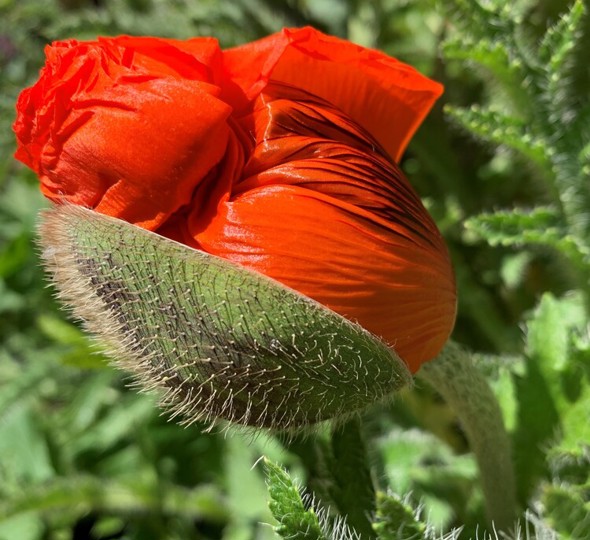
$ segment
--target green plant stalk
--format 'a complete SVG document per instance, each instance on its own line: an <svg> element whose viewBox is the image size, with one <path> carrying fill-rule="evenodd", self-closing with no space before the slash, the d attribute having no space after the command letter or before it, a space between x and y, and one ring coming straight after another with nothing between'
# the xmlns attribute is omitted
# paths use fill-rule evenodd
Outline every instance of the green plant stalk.
<svg viewBox="0 0 590 540"><path fill-rule="evenodd" d="M377 538L369 517L375 514L375 491L370 469L366 443L360 418L354 418L342 425L335 428L331 436L332 458L330 466L334 484L331 490L332 498L335 502L341 514L346 517L348 525L357 531L363 539Z"/></svg>
<svg viewBox="0 0 590 540"><path fill-rule="evenodd" d="M501 410L497 400L484 376L474 367L470 354L455 343L449 342L435 360L424 364L418 375L439 392L456 413L477 461L485 500L487 516L496 529L505 531L514 526L516 515L515 479L509 438L504 426Z"/></svg>

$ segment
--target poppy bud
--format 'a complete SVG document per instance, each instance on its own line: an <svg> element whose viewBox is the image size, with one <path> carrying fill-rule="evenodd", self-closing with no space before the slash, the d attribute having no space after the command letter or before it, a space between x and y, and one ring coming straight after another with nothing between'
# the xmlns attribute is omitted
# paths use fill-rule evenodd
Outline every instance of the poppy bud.
<svg viewBox="0 0 590 540"><path fill-rule="evenodd" d="M402 152L443 87L387 55L305 28L283 31L256 42L222 52L213 38L199 38L183 41L154 38L100 38L95 42L60 41L47 49L47 62L38 82L19 96L15 126L19 146L15 156L38 172L43 192L56 203L70 202L142 227L195 249L220 258L273 279L360 325L386 342L413 372L439 352L453 328L456 305L455 283L447 249L438 229L397 164ZM134 324L160 325L135 313ZM191 313L196 316L208 307L201 303ZM296 295L287 304L300 305ZM305 355L299 361L304 377ZM224 406L212 416L226 414ZM227 391L238 391L229 381Z"/></svg>

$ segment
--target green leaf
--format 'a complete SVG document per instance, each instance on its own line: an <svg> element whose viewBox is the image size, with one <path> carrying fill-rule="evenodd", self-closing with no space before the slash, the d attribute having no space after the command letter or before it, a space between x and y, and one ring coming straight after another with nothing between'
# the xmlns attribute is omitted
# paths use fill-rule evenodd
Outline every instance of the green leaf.
<svg viewBox="0 0 590 540"><path fill-rule="evenodd" d="M490 2L483 2L480 0L453 0L445 4L452 14L454 21L458 24L466 31L478 40L483 39L500 39L511 35L512 23L510 8L505 5L502 9Z"/></svg>
<svg viewBox="0 0 590 540"><path fill-rule="evenodd" d="M485 240L492 246L522 246L527 244L545 246L558 250L580 268L586 268L590 260L589 256L590 252L588 247L580 244L578 238L568 234L566 229L561 225L558 215L552 207L538 206L530 209L516 209L479 214L468 219L465 224L466 230Z"/></svg>
<svg viewBox="0 0 590 540"><path fill-rule="evenodd" d="M548 30L539 50L539 56L545 72L545 85L544 98L548 109L546 130L559 133L556 143L566 152L573 150L584 140L588 140L587 133L588 109L589 104L587 86L589 79L587 73L587 45L588 37L583 41L584 31L589 32L586 9L582 0L576 0L569 11L562 17L558 23ZM581 57L576 49L582 49ZM581 87L579 83L580 76L582 81Z"/></svg>
<svg viewBox="0 0 590 540"><path fill-rule="evenodd" d="M539 477L547 475L548 471L544 450L556 436L559 423L559 414L547 383L539 366L532 361L527 366L527 370L524 376L514 376L514 381L517 399L517 423L513 438L513 446L517 488L518 497L521 504L526 505L529 497Z"/></svg>
<svg viewBox="0 0 590 540"><path fill-rule="evenodd" d="M79 345L87 343L87 339L81 331L76 326L61 319L57 315L41 314L37 321L39 328L43 334L51 339L55 342L68 345Z"/></svg>
<svg viewBox="0 0 590 540"><path fill-rule="evenodd" d="M579 369L575 369L571 371L574 384L582 389L581 394L577 395L575 401L565 406L561 415L562 433L562 437L558 445L559 450L582 455L585 451L585 443L590 440L590 382L588 376L581 373ZM564 394L567 392L565 377L562 377ZM586 362L586 372L588 369L588 362ZM566 372L566 376L571 375Z"/></svg>
<svg viewBox="0 0 590 540"><path fill-rule="evenodd" d="M586 320L585 310L583 300L579 295L571 295L558 300L552 294L544 294L535 312L533 317L527 325L527 356L535 361L542 369L557 390L559 386L555 377L566 368L571 359L570 354L571 349L572 329L579 329L583 331Z"/></svg>
<svg viewBox="0 0 590 540"><path fill-rule="evenodd" d="M303 501L298 488L285 470L265 458L265 463L270 500L269 505L272 514L279 523L275 530L281 536L287 540L329 540L322 530L318 517L313 507L307 508Z"/></svg>
<svg viewBox="0 0 590 540"><path fill-rule="evenodd" d="M565 429L576 437L581 433L574 428L579 422L571 422L571 393L568 389L568 381L572 368L576 363L573 346L573 337L582 332L586 322L584 303L580 295L573 295L559 300L549 294L545 294L527 326L526 366L524 374L514 376L518 405L517 424L514 436L515 467L520 501L525 503L538 478L549 474L546 454L550 447L558 442ZM588 410L585 401L580 401L583 409ZM587 396L577 395L578 401Z"/></svg>
<svg viewBox="0 0 590 540"><path fill-rule="evenodd" d="M551 471L552 481L554 485L566 486L570 487L574 490L578 489L587 490L590 479L590 453L588 453L586 443L588 439L582 439L580 444L576 450L572 451L565 449L560 445L552 449L549 456L549 460Z"/></svg>
<svg viewBox="0 0 590 540"><path fill-rule="evenodd" d="M64 365L68 365L83 369L104 369L109 365L105 356L96 345L91 343L87 336L76 326L61 319L56 315L44 314L38 317L37 322L40 331L55 342L65 345L66 350L60 359Z"/></svg>
<svg viewBox="0 0 590 540"><path fill-rule="evenodd" d="M124 529L125 525L125 521L120 517L109 517L99 518L95 524L92 528L92 534L96 537L101 538L105 537L110 538L116 537L119 532Z"/></svg>
<svg viewBox="0 0 590 540"><path fill-rule="evenodd" d="M547 30L539 46L539 58L543 63L548 65L549 72L558 76L564 65L569 54L575 46L581 30L581 26L585 12L585 7L582 0L575 0L572 4L570 10L561 17L559 21Z"/></svg>
<svg viewBox="0 0 590 540"><path fill-rule="evenodd" d="M264 480L259 467L255 466L260 456L255 445L234 433L227 440L225 446L225 483L228 499L228 505L232 513L232 521L254 522L267 521L270 516L267 504L267 491Z"/></svg>
<svg viewBox="0 0 590 540"><path fill-rule="evenodd" d="M590 177L590 141L581 150L578 157L580 165L581 173L587 177Z"/></svg>
<svg viewBox="0 0 590 540"><path fill-rule="evenodd" d="M455 37L446 40L442 46L442 52L447 59L465 61L482 67L501 84L503 89L518 107L514 107L514 114L522 114L528 112L530 107L530 97L532 89L528 81L526 66L519 57L515 56L512 49L504 42L497 39L486 38L475 40L462 36L461 38Z"/></svg>
<svg viewBox="0 0 590 540"><path fill-rule="evenodd" d="M406 501L395 495L390 495L381 492L377 494L377 504L376 519L373 525L375 531L380 540L398 540L408 538L415 540L426 540L427 536L427 525L419 519L417 511Z"/></svg>
<svg viewBox="0 0 590 540"><path fill-rule="evenodd" d="M228 517L218 490L212 486L204 485L191 489L187 489L176 486L144 485L133 481L119 482L83 475L73 475L66 478L58 477L0 501L0 522L28 512L50 513L71 508L81 515L93 510L116 514L125 514L130 512L147 514L157 509L173 515L184 515L213 522L224 523Z"/></svg>
<svg viewBox="0 0 590 540"><path fill-rule="evenodd" d="M542 499L545 511L545 515L549 524L560 534L560 538L567 540L586 540L590 526L590 500L588 500L588 488L590 488L590 483L584 488L579 488L569 485L549 485L543 490Z"/></svg>
<svg viewBox="0 0 590 540"><path fill-rule="evenodd" d="M2 418L0 444L0 475L2 482L0 489L14 486L31 485L48 480L55 474L50 451L38 414L26 401L21 401L10 409Z"/></svg>
<svg viewBox="0 0 590 540"><path fill-rule="evenodd" d="M525 242L526 231L532 231L540 233L554 230L559 226L558 215L552 207L545 207L540 206L529 209L517 209L485 213L469 218L465 224L466 229L475 233L489 242L491 246L500 245L512 245ZM551 237L556 235L552 232Z"/></svg>
<svg viewBox="0 0 590 540"><path fill-rule="evenodd" d="M100 430L100 418L103 414L113 420L110 414L122 409L127 409L125 401L120 399L120 395L113 387L120 375L109 368L85 378L78 384L64 409L60 412L59 419L63 426L58 432L63 439L63 445L68 452L75 452L80 439L86 437L95 429ZM141 421L141 417L135 416L135 421ZM118 424L114 421L113 428ZM114 404L111 410L108 406ZM126 414L132 411L126 410ZM106 413L104 409L109 409Z"/></svg>
<svg viewBox="0 0 590 540"><path fill-rule="evenodd" d="M128 394L119 400L116 407L109 408L107 415L96 422L81 435L70 443L77 453L89 451L96 452L103 452L117 444L124 438L137 431L139 426L143 425L153 414L154 404L152 397L143 395Z"/></svg>
<svg viewBox="0 0 590 540"><path fill-rule="evenodd" d="M219 258L182 245L135 226L79 207L61 206L46 213L40 228L45 261L62 296L120 366L134 373L141 387L163 391L162 402L178 414L185 414L186 423L221 418L242 424L281 429L300 428L328 418L345 418L383 398L409 382L411 376L404 362L384 342L332 311L269 278Z"/></svg>
<svg viewBox="0 0 590 540"><path fill-rule="evenodd" d="M20 369L15 368L15 372L8 377L5 373L2 373L4 379L2 382L0 396L0 421L4 420L5 415L9 414L11 409L16 406L22 401L29 399L30 397L44 380L49 378L56 367L55 363L49 360L50 353L45 349L41 349L34 352L39 355L43 355L46 360L45 362L29 363ZM5 364L4 368L8 368Z"/></svg>
<svg viewBox="0 0 590 540"><path fill-rule="evenodd" d="M525 121L514 117L508 116L502 112L490 108L473 105L469 110L446 105L445 112L471 133L485 141L511 148L521 153L533 161L543 170L550 170L551 166L550 158L551 148L544 140L536 137L530 132Z"/></svg>
<svg viewBox="0 0 590 540"><path fill-rule="evenodd" d="M28 514L22 514L14 518L5 520L0 522L0 540L13 540L18 538L20 540L43 540L44 526L42 519L33 512Z"/></svg>

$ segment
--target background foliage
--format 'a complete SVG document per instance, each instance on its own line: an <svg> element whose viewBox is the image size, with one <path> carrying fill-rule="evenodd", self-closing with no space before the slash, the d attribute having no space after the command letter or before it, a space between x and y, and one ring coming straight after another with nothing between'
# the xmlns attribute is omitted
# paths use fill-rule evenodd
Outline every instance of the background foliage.
<svg viewBox="0 0 590 540"><path fill-rule="evenodd" d="M477 367L486 373L499 400L514 447L521 537L584 539L590 532L590 347L588 320L590 301L590 71L587 60L590 18L583 2L466 0L423 1L385 0L235 0L0 0L0 540L131 539L201 539L354 538L341 516L364 538L396 539L450 537L473 538L486 527L475 462L453 413L422 380L388 407L371 411L352 429L289 441L269 436L254 438L244 434L202 433L201 426L181 428L161 417L152 397L127 389L123 374L113 371L57 306L45 284L34 245L35 215L45 205L33 174L12 159L14 103L19 90L33 82L43 61L43 45L55 39L125 33L181 37L213 34L227 47L291 26L310 25L390 53L446 84L446 93L412 143L402 164L449 241L459 286L459 315L453 339L476 351ZM308 486L303 499L298 485ZM268 460L253 466L263 454Z"/></svg>

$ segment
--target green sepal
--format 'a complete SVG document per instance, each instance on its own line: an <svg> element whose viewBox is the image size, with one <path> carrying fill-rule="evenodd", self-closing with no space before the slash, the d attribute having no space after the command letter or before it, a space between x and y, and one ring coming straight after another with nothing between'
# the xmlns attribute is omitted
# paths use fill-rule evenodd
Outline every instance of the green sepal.
<svg viewBox="0 0 590 540"><path fill-rule="evenodd" d="M407 367L391 348L367 331L316 302L260 274L121 221L78 207L63 204L44 213L39 227L43 257L61 297L121 367L133 373L141 388L162 390L162 402L186 421L225 419L243 425L293 430L331 418L342 420L389 395L412 380Z"/></svg>

